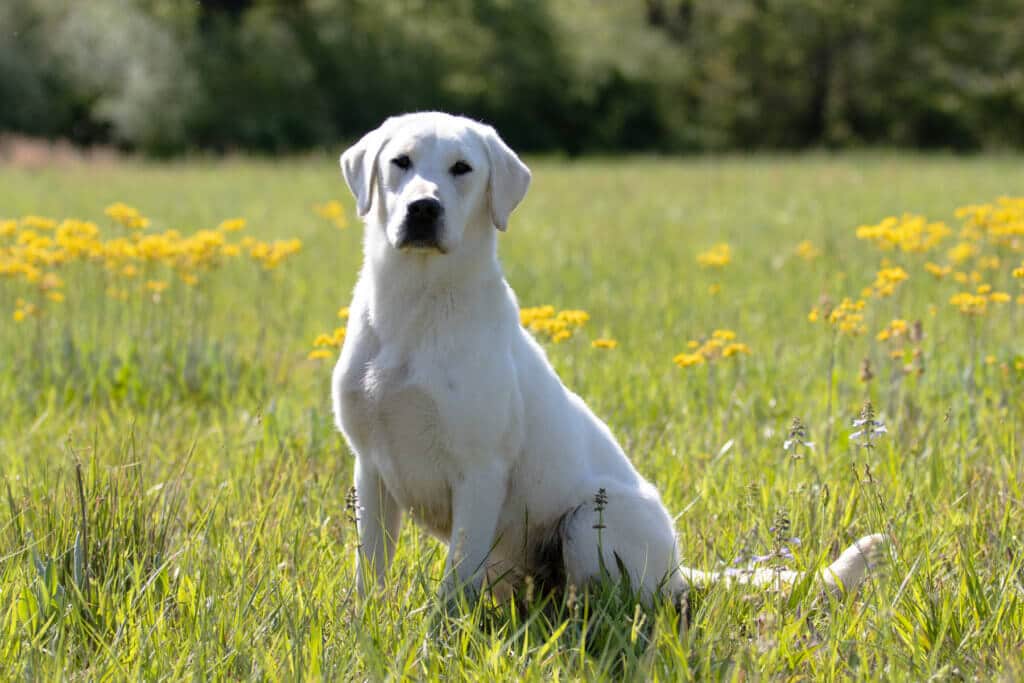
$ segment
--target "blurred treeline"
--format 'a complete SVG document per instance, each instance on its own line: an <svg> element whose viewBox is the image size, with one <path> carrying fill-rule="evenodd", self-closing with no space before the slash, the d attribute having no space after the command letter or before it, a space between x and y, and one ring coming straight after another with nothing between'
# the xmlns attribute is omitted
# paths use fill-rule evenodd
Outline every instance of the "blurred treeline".
<svg viewBox="0 0 1024 683"><path fill-rule="evenodd" d="M0 0L0 130L70 139L81 144L110 143L158 155L194 150L253 150L277 152L329 145L360 135L388 114L432 107L466 114L494 123L517 148L575 153L626 150L685 151L875 145L968 149L1024 146L1024 0L411 0Z"/></svg>

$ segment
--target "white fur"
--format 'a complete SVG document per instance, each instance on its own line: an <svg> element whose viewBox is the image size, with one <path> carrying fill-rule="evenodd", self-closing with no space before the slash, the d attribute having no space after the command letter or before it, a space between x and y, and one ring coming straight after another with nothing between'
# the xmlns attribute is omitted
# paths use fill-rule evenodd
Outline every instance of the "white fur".
<svg viewBox="0 0 1024 683"><path fill-rule="evenodd" d="M659 590L681 595L689 583L726 578L681 568L673 523L655 488L636 471L607 427L556 375L539 344L520 326L517 302L496 259L496 236L526 192L531 173L489 126L440 113L420 113L390 118L343 154L340 164L365 222L365 259L351 305L348 333L332 379L336 420L356 456L355 483L359 505L359 591L365 593L367 576L381 582L392 557L404 513L450 545L442 594L460 586L479 591L484 581L505 594L527 575L552 575L580 586L606 572L616 578L624 566L634 587L647 597ZM439 250L397 248L407 204L421 198L439 199L445 211ZM857 583L881 537L867 537L822 574L826 585ZM771 571L738 579L763 584L779 576ZM472 172L456 177L449 171L457 160L470 164ZM404 171L391 160L408 155L412 166ZM607 501L598 512L593 498L603 488Z"/></svg>

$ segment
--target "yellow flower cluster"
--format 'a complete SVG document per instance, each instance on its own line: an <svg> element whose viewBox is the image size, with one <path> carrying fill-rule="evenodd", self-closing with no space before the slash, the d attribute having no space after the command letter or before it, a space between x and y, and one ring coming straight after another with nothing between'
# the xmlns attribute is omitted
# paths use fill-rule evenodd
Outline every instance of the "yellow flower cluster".
<svg viewBox="0 0 1024 683"><path fill-rule="evenodd" d="M13 316L14 322L21 322L30 317L36 314L38 310L34 303L27 302L21 298L16 299L16 307Z"/></svg>
<svg viewBox="0 0 1024 683"><path fill-rule="evenodd" d="M970 316L984 316L987 312L989 303L1001 304L1010 302L1012 298L1008 293L993 290L991 285L983 284L978 287L974 293L968 292L962 292L952 296L949 303L958 309L962 314Z"/></svg>
<svg viewBox="0 0 1024 683"><path fill-rule="evenodd" d="M335 352L329 349L339 349L343 343L346 335L347 327L338 327L330 334L323 333L318 335L313 342L314 349L308 355L308 359L313 360L326 359L334 356Z"/></svg>
<svg viewBox="0 0 1024 683"><path fill-rule="evenodd" d="M1024 279L1024 262L1022 262L1020 266L1016 268L1012 271L1012 277L1019 279Z"/></svg>
<svg viewBox="0 0 1024 683"><path fill-rule="evenodd" d="M965 222L960 236L977 241L984 237L994 244L1008 247L1016 251L1020 251L1024 242L1024 197L1000 197L993 203L967 206L956 209L955 216Z"/></svg>
<svg viewBox="0 0 1024 683"><path fill-rule="evenodd" d="M718 329L713 331L711 336L701 341L691 339L687 344L689 351L678 354L673 358L673 362L681 368L685 368L714 362L723 358L737 358L742 355L749 355L751 351L750 347L745 343L737 341L735 332L727 329Z"/></svg>
<svg viewBox="0 0 1024 683"><path fill-rule="evenodd" d="M109 205L103 212L108 216L126 227L134 230L147 228L150 223L149 219L141 215L137 209L120 202Z"/></svg>
<svg viewBox="0 0 1024 683"><path fill-rule="evenodd" d="M839 305L833 308L823 307L814 307L808 315L808 321L813 322L823 319L833 328L841 334L852 336L863 334L867 331L864 321L863 311L866 303L860 299L855 301L847 297L842 300Z"/></svg>
<svg viewBox="0 0 1024 683"><path fill-rule="evenodd" d="M810 240L804 240L797 245L794 251L797 256L807 261L813 260L819 256L821 252Z"/></svg>
<svg viewBox="0 0 1024 683"><path fill-rule="evenodd" d="M248 251L250 257L261 264L265 270L272 270L280 265L285 259L301 250L302 244L299 239L277 240L269 243L256 240L247 237L242 239L240 246Z"/></svg>
<svg viewBox="0 0 1024 683"><path fill-rule="evenodd" d="M150 221L134 208L120 202L107 206L104 213L131 232L107 236L97 223L71 218L59 221L41 216L28 216L0 221L0 277L29 285L39 292L37 304L44 299L54 302L64 301L64 283L56 271L74 264L100 269L107 279L107 295L114 300L129 299L125 282L138 278L137 290L149 294L156 300L170 285L165 275L175 275L188 286L197 284L202 273L209 272L246 251L249 257L267 269L273 269L302 248L300 240L280 240L268 243L245 236L238 244L229 242L227 235L245 228L246 222L242 217L226 220L215 230L199 230L188 236L178 231L147 232ZM15 317L22 320L31 315L26 307L17 307Z"/></svg>
<svg viewBox="0 0 1024 683"><path fill-rule="evenodd" d="M590 317L586 311L570 309L556 312L553 306L546 305L541 307L524 308L520 310L520 321L523 326L535 333L546 336L555 343L560 343L571 338L575 332L584 326Z"/></svg>
<svg viewBox="0 0 1024 683"><path fill-rule="evenodd" d="M719 243L707 250L698 254L697 259L698 263L703 267L711 267L720 268L728 265L731 261L731 249L729 245L725 243Z"/></svg>
<svg viewBox="0 0 1024 683"><path fill-rule="evenodd" d="M314 204L313 209L314 213L335 225L338 229L343 229L348 227L348 221L342 203L336 200L330 200L322 204Z"/></svg>
<svg viewBox="0 0 1024 683"><path fill-rule="evenodd" d="M877 272L876 277L870 288L865 290L863 296L869 296L873 295L879 298L883 298L891 296L895 291L899 284L908 279L910 275L901 267L897 266L895 267L883 267Z"/></svg>
<svg viewBox="0 0 1024 683"><path fill-rule="evenodd" d="M886 328L882 330L877 334L876 339L880 341L887 341L899 338L909 332L910 326L905 319L893 319Z"/></svg>
<svg viewBox="0 0 1024 683"><path fill-rule="evenodd" d="M863 225L856 228L856 238L874 243L881 250L899 250L910 253L924 253L935 247L953 232L944 222L930 222L920 215L905 214L900 217L888 217L875 225Z"/></svg>

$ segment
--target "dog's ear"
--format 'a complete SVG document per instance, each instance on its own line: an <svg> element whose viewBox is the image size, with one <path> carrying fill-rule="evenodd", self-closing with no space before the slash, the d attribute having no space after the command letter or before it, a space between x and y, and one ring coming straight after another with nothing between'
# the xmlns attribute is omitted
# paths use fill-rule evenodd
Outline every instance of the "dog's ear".
<svg viewBox="0 0 1024 683"><path fill-rule="evenodd" d="M390 140L402 117L390 117L382 123L380 127L364 135L360 140L345 151L340 158L340 163L345 180L356 199L357 211L360 216L366 216L372 205L375 184L379 182L378 173L378 159L383 146Z"/></svg>
<svg viewBox="0 0 1024 683"><path fill-rule="evenodd" d="M492 220L497 230L506 231L510 214L525 197L531 179L531 173L529 169L500 137L492 127L480 124L480 131L488 156L490 167L487 189Z"/></svg>

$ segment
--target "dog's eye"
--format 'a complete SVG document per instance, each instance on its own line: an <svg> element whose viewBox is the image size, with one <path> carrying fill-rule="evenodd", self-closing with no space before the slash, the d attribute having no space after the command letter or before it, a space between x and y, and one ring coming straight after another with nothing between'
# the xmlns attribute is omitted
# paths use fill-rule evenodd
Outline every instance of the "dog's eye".
<svg viewBox="0 0 1024 683"><path fill-rule="evenodd" d="M401 169L405 170L411 167L411 159L406 155L401 155L391 160L391 163Z"/></svg>
<svg viewBox="0 0 1024 683"><path fill-rule="evenodd" d="M455 176L465 175L473 170L471 166L467 163L463 161L457 161L450 169L450 173Z"/></svg>

